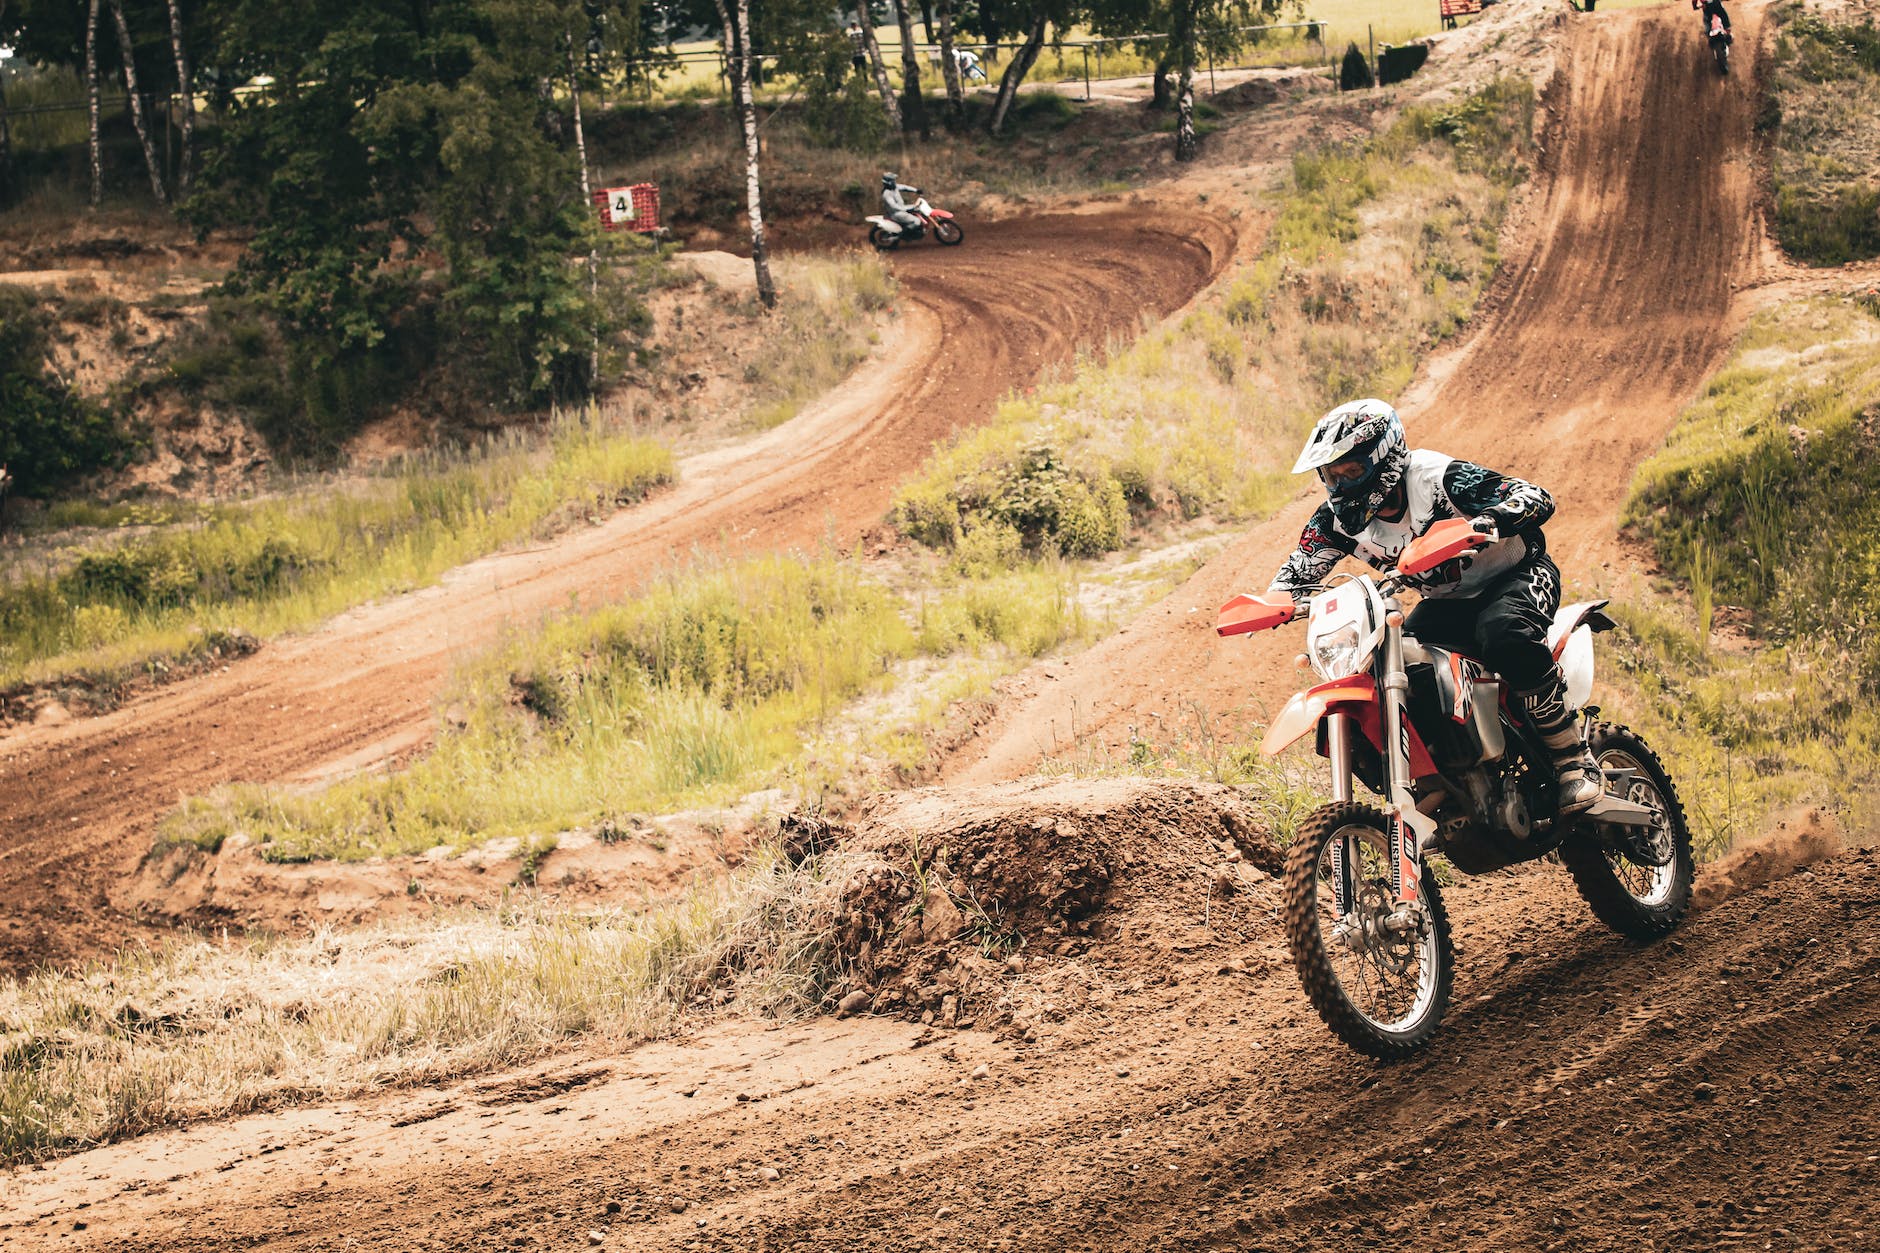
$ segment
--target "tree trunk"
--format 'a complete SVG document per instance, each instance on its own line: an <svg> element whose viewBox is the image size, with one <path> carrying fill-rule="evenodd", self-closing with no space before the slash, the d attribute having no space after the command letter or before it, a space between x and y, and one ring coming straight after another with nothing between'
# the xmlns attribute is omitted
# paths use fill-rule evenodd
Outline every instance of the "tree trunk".
<svg viewBox="0 0 1880 1253"><path fill-rule="evenodd" d="M1152 82L1152 96L1147 106L1150 110L1159 111L1168 108L1172 99L1172 94L1169 79L1170 62L1165 59L1158 59L1155 64Z"/></svg>
<svg viewBox="0 0 1880 1253"><path fill-rule="evenodd" d="M154 195L159 205L168 205L168 197L163 182L161 169L146 121L143 104L137 82L133 47L121 0L109 0L122 57L125 82L134 126L142 147Z"/></svg>
<svg viewBox="0 0 1880 1253"><path fill-rule="evenodd" d="M1198 143L1194 128L1193 76L1196 57L1193 0L1177 0L1174 37L1179 64L1179 79L1177 93L1177 117L1175 151L1176 160L1184 162L1192 161L1197 154Z"/></svg>
<svg viewBox="0 0 1880 1253"><path fill-rule="evenodd" d="M742 118L747 160L747 205L750 222L754 267L759 298L766 309L775 308L776 291L769 267L762 211L759 163L759 141L754 103L748 84L752 61L749 19L749 0L736 0L738 28L745 55L739 65L738 74L745 82Z"/></svg>
<svg viewBox="0 0 1880 1253"><path fill-rule="evenodd" d="M743 63L743 42L724 0L714 0L721 22L725 55L725 69L730 90L733 124L740 129L749 86L740 68Z"/></svg>
<svg viewBox="0 0 1880 1253"><path fill-rule="evenodd" d="M963 86L958 64L955 57L955 44L952 18L953 0L939 0L939 43L941 51L942 72L947 94L951 119L956 124L964 120Z"/></svg>
<svg viewBox="0 0 1880 1253"><path fill-rule="evenodd" d="M907 0L893 0L893 6L900 34L903 77L902 107L906 129L918 131L923 139L930 138L930 128L921 89L918 59Z"/></svg>
<svg viewBox="0 0 1880 1253"><path fill-rule="evenodd" d="M933 0L920 0L922 20L926 43L930 45L936 43Z"/></svg>
<svg viewBox="0 0 1880 1253"><path fill-rule="evenodd" d="M184 37L179 0L168 0L172 47L176 66L177 82L182 104L180 127L181 152L176 191L179 199L187 194L191 182L194 111L192 81Z"/></svg>
<svg viewBox="0 0 1880 1253"><path fill-rule="evenodd" d="M1024 43L1018 50L1004 72L988 126L989 132L995 136L1001 134L1006 118L1013 103L1019 86L1037 59L1044 41L1047 15L1042 9L1036 13Z"/></svg>
<svg viewBox="0 0 1880 1253"><path fill-rule="evenodd" d="M592 194L584 132L582 104L572 38L565 34L564 43L571 96L573 129L580 169L580 185L583 202L591 204ZM597 321L591 340L588 387L591 394L598 389L600 368L599 327ZM587 263L593 313L598 319L598 254L591 248Z"/></svg>
<svg viewBox="0 0 1880 1253"><path fill-rule="evenodd" d="M901 113L893 92L892 84L873 28L871 11L865 3L858 11L859 24L864 33L864 41L868 57L891 129L897 132L902 129Z"/></svg>
<svg viewBox="0 0 1880 1253"><path fill-rule="evenodd" d="M100 0L90 0L86 36L86 76L88 91L88 134L90 173L90 204L94 210L100 205L102 192L102 171L100 133L100 91L97 60L97 41Z"/></svg>

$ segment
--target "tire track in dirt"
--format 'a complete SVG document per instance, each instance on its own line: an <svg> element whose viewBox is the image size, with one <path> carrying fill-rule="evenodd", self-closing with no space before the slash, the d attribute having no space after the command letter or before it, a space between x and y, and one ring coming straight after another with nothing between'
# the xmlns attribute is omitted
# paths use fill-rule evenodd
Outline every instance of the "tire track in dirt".
<svg viewBox="0 0 1880 1253"><path fill-rule="evenodd" d="M1734 330L1733 293L1755 274L1761 244L1751 146L1762 12L1747 5L1736 20L1737 65L1727 80L1717 76L1689 11L1674 7L1575 18L1549 91L1540 194L1517 248L1485 300L1479 328L1457 359L1439 363L1401 400L1412 442L1532 478L1553 493L1560 508L1547 533L1569 583L1602 585L1621 560L1616 525L1637 464L1661 445L1677 412L1726 354ZM1284 661L1295 647L1279 637L1221 642L1211 633L1216 607L1236 592L1265 588L1320 496L1312 490L1237 541L1163 601L1084 654L1020 676L996 718L947 765L943 778L969 784L1016 777L1055 746L1119 738L1125 725L1192 723L1191 709L1261 718L1299 685Z"/></svg>
<svg viewBox="0 0 1880 1253"><path fill-rule="evenodd" d="M988 415L998 398L1050 368L1182 305L1216 273L1236 243L1228 226L1197 214L1108 211L978 225L960 249L910 249L892 261L906 297L896 331L902 341L811 410L755 440L688 458L677 486L596 526L538 548L506 552L452 571L435 587L352 611L309 635L279 641L220 673L150 693L109 715L56 728L24 727L0 746L0 972L83 959L149 934L149 924L122 913L113 890L146 850L155 822L182 798L230 781L316 781L422 748L431 734L432 703L455 657L487 645L503 628L569 605L612 597L697 550L748 551L852 542L880 520L893 489L941 438Z"/></svg>
<svg viewBox="0 0 1880 1253"><path fill-rule="evenodd" d="M1880 851L1847 853L1696 915L1672 940L1641 950L1605 932L1545 865L1459 882L1450 893L1465 964L1447 1023L1428 1053L1383 1067L1338 1046L1299 997L1278 925L1244 904L1229 927L1205 928L1191 882L1165 873L1190 855L1181 836L1117 826L1136 858L1099 916L1123 929L1059 968L1104 996L1070 1006L1035 1044L976 1030L938 1036L887 1018L717 1027L617 1057L561 1056L531 1073L157 1133L0 1180L0 1249L222 1250L457 1249L486 1246L498 1230L515 1247L574 1249L597 1227L607 1246L642 1250L1183 1249L1291 1251L1362 1247L1472 1250L1861 1249L1879 1236L1880 913L1872 889ZM1063 961L1038 954L1032 976Z"/></svg>

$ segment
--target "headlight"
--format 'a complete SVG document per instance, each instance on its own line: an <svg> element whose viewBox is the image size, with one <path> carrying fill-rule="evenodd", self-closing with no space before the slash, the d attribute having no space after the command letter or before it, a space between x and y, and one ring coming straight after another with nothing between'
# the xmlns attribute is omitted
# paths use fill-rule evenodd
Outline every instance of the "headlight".
<svg viewBox="0 0 1880 1253"><path fill-rule="evenodd" d="M1356 623L1348 623L1332 628L1309 642L1310 659L1317 672L1327 680L1343 678L1360 672L1366 660L1361 651L1362 636Z"/></svg>

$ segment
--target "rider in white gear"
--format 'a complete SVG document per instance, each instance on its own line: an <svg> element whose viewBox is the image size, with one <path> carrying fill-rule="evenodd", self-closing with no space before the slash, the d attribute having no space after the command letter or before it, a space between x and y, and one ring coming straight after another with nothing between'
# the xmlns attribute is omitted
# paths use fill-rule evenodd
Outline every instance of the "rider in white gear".
<svg viewBox="0 0 1880 1253"><path fill-rule="evenodd" d="M1559 570L1547 555L1542 526L1555 510L1550 495L1531 483L1428 450L1409 450L1398 414L1381 400L1366 399L1339 406L1319 420L1293 472L1317 471L1328 493L1270 587L1306 601L1343 557L1354 554L1380 570L1392 567L1406 546L1440 520L1465 517L1493 540L1465 566L1455 561L1428 573L1419 583L1423 598L1405 621L1405 631L1424 642L1479 658L1510 683L1552 754L1559 779L1562 813L1588 808L1603 793L1602 773L1582 740L1577 712L1567 705L1564 678L1545 640L1562 595Z"/></svg>
<svg viewBox="0 0 1880 1253"><path fill-rule="evenodd" d="M910 196L919 199L921 188L899 184L897 173L884 172L882 176L883 188L881 194L885 214L902 227L908 235L917 237L921 230L921 220L910 212L910 202L903 197Z"/></svg>

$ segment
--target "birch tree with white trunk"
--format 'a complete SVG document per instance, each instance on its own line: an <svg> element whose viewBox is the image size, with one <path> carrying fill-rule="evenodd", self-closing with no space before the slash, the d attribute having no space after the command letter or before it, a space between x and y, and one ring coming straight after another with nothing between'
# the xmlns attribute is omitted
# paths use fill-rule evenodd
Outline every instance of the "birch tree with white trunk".
<svg viewBox="0 0 1880 1253"><path fill-rule="evenodd" d="M741 52L734 69L747 161L747 209L750 223L754 270L759 299L766 309L775 308L776 290L768 263L767 247L762 212L759 158L760 148L755 108L751 87L751 67L752 61L749 19L749 0L735 0L736 29ZM714 0L722 23L730 22L725 0Z"/></svg>
<svg viewBox="0 0 1880 1253"><path fill-rule="evenodd" d="M178 91L180 96L180 156L177 177L176 192L179 199L188 193L191 180L192 166L194 110L192 79L184 35L183 22L179 0L167 0L172 49L176 70Z"/></svg>
<svg viewBox="0 0 1880 1253"><path fill-rule="evenodd" d="M880 47L874 32L871 9L864 3L857 11L859 25L863 33L864 47L891 130L898 133L902 128L902 117Z"/></svg>
<svg viewBox="0 0 1880 1253"><path fill-rule="evenodd" d="M102 168L100 134L100 93L97 56L97 42L100 14L100 0L89 0L85 53L85 70L88 94L88 140L90 175L89 200L93 210L100 206L102 193Z"/></svg>
<svg viewBox="0 0 1880 1253"><path fill-rule="evenodd" d="M154 195L159 204L167 206L169 199L163 181L162 172L146 120L142 97L138 89L133 44L120 0L109 0L122 59L124 75L134 126L141 144Z"/></svg>

